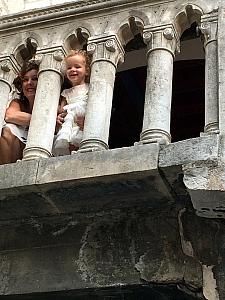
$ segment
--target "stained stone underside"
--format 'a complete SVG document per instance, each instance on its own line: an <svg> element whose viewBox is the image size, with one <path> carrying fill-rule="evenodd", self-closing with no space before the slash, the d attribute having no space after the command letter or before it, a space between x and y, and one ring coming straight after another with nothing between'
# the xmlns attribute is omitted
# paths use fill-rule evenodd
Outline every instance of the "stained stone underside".
<svg viewBox="0 0 225 300"><path fill-rule="evenodd" d="M0 293L4 295L73 290L92 288L103 288L115 286L139 285L144 282L165 285L170 284L181 285L186 294L197 295L202 289L203 281L201 264L213 263L205 256L211 245L209 240L200 254L196 248L198 243L188 234L197 226L203 231L207 224L209 232L214 230L210 221L201 224L192 207L191 198L182 181L182 165L195 161L204 162L215 161L218 149L218 139L216 135L212 135L176 143L159 148L158 144L142 145L93 153L83 153L59 158L43 159L36 161L25 161L14 164L1 166L0 194L1 204L1 227L0 236L1 283ZM220 222L216 221L219 232ZM9 175L12 179L9 185L8 179Z"/></svg>

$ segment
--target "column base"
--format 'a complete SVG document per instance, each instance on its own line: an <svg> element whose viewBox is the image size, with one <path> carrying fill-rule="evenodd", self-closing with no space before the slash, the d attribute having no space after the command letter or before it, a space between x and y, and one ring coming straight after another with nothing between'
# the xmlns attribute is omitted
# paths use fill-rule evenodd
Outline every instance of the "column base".
<svg viewBox="0 0 225 300"><path fill-rule="evenodd" d="M219 123L217 122L213 122L208 124L204 127L204 133L207 134L215 133L219 133Z"/></svg>
<svg viewBox="0 0 225 300"><path fill-rule="evenodd" d="M96 151L107 150L109 148L107 144L104 142L100 140L94 139L86 139L88 140L83 140L80 144L80 149L77 151L81 153L88 152Z"/></svg>
<svg viewBox="0 0 225 300"><path fill-rule="evenodd" d="M159 129L149 129L143 131L140 136L140 143L144 144L153 143L157 143L165 145L170 143L171 141L171 135L166 131Z"/></svg>
<svg viewBox="0 0 225 300"><path fill-rule="evenodd" d="M43 158L48 158L52 156L52 154L47 150L43 148L37 147L31 147L29 148L25 148L23 152L23 160L29 160Z"/></svg>

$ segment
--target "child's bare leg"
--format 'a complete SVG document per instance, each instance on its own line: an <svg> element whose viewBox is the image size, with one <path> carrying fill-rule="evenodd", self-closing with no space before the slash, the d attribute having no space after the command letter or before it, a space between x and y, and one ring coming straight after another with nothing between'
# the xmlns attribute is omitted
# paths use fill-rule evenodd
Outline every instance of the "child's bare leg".
<svg viewBox="0 0 225 300"><path fill-rule="evenodd" d="M18 160L16 159L22 159L23 154L23 150L25 146L18 138L11 133L10 129L6 127L7 128L3 128L1 137L0 138L0 164L3 164L15 162Z"/></svg>

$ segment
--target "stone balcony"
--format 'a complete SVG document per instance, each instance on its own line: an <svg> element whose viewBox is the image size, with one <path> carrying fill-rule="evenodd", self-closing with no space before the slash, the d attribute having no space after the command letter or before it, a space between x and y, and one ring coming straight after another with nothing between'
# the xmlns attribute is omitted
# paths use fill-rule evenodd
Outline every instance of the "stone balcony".
<svg viewBox="0 0 225 300"><path fill-rule="evenodd" d="M29 52L25 41L30 38L36 51L36 59L40 59L39 87L23 160L16 163L0 166L0 237L0 283L0 295L21 295L72 290L78 293L91 289L137 286L156 284L166 285L175 284L190 299L224 299L224 231L223 220L225 216L224 191L224 105L223 101L225 60L224 47L224 8L215 1L194 0L192 4L187 1L108 1L80 1L3 17L0 21L1 46L0 51L1 71L0 75L1 115L3 119L11 83L23 60ZM173 61L179 48L179 41L182 34L193 22L197 22L204 38L206 67L205 72L205 130L198 137L171 143L170 131ZM143 124L140 141L133 146L114 149L108 149L109 130L115 74L119 64L124 60L126 65L130 63L124 51L126 44L139 32L147 46L147 75ZM61 157L51 157L56 112L60 90L61 66L63 57L70 48L85 46L93 56L93 62L87 113L85 121L84 136L80 151L72 155ZM95 111L102 111L97 117Z"/></svg>

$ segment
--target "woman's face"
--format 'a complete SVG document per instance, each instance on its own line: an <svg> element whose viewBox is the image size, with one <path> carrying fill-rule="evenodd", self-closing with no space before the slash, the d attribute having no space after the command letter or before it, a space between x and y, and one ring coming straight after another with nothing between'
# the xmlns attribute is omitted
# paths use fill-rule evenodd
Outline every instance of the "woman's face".
<svg viewBox="0 0 225 300"><path fill-rule="evenodd" d="M34 69L33 69L29 71L24 75L24 76L22 80L22 86L23 92L26 97L29 101L33 101L34 100L36 91L38 78L37 75L38 71Z"/></svg>

